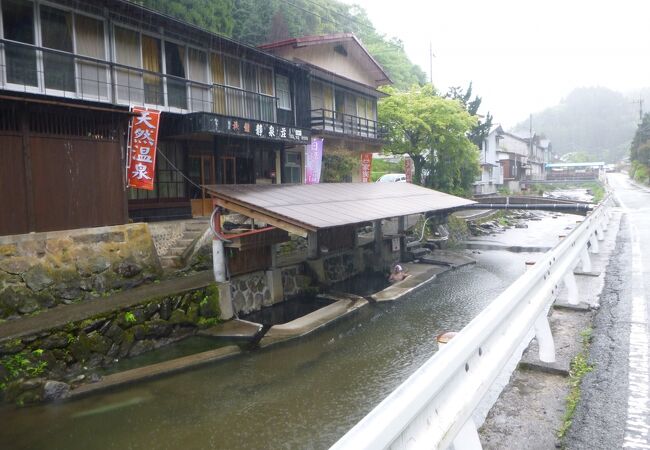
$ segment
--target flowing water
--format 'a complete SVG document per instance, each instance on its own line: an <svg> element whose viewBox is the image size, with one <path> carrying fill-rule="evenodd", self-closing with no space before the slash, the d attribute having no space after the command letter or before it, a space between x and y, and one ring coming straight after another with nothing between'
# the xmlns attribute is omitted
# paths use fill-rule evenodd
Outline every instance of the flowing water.
<svg viewBox="0 0 650 450"><path fill-rule="evenodd" d="M478 264L446 273L398 302L387 304L372 304L326 329L290 343L251 352L199 369L56 405L0 410L0 448L13 449L207 449L323 449L332 444L414 371L438 349L434 337L442 331L459 330L524 271L524 261L536 258L535 254L486 251L475 255ZM549 218L542 221L547 234L540 245L554 246L558 232L567 224L576 222L574 218L558 220ZM499 240L508 240L505 232ZM550 227L558 231L548 234Z"/></svg>

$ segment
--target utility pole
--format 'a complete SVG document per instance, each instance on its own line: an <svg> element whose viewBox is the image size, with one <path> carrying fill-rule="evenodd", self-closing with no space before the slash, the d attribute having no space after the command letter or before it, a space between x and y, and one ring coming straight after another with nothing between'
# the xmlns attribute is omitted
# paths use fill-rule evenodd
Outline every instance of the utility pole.
<svg viewBox="0 0 650 450"><path fill-rule="evenodd" d="M528 168L527 170L532 179L532 166L530 160L534 160L534 149L533 138L532 117L532 112L529 116L529 155Z"/></svg>
<svg viewBox="0 0 650 450"><path fill-rule="evenodd" d="M432 43L430 40L430 50L429 54L430 58L430 84L433 85L432 76L432 69L433 65L432 61L433 57Z"/></svg>

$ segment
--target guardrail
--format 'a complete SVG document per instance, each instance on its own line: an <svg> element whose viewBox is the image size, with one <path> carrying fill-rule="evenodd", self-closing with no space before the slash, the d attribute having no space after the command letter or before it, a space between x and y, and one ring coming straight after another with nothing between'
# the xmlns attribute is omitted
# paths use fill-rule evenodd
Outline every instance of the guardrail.
<svg viewBox="0 0 650 450"><path fill-rule="evenodd" d="M603 239L609 217L608 209L609 196L552 250L548 252L477 316L469 324L337 442L330 449L378 449L445 448L453 444L456 449L480 449L481 445L472 414L507 363L533 329L539 344L539 358L545 362L555 362L555 348L547 316L547 311L557 295L560 284L566 284L569 303L577 304L579 299L573 270L581 263L583 272L591 271L589 252L599 253L598 241Z"/></svg>

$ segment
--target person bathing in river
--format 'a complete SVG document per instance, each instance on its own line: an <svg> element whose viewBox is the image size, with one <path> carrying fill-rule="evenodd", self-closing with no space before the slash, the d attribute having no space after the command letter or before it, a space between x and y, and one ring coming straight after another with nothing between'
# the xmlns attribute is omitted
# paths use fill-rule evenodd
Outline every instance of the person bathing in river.
<svg viewBox="0 0 650 450"><path fill-rule="evenodd" d="M408 276L404 271L401 265L397 264L396 264L388 278L388 282L394 283L400 281L404 279Z"/></svg>

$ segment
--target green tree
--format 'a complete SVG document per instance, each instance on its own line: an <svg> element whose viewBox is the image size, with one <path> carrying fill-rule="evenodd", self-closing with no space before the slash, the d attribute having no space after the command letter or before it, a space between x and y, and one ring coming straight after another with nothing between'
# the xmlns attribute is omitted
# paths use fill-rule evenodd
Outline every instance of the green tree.
<svg viewBox="0 0 650 450"><path fill-rule="evenodd" d="M562 161L569 163L579 163L592 162L593 158L587 153L583 151L577 151L573 152L567 153L562 156Z"/></svg>
<svg viewBox="0 0 650 450"><path fill-rule="evenodd" d="M468 192L472 183L479 172L479 155L477 147L469 140L468 133L476 124L476 119L465 110L458 101L440 97L432 86L426 85L421 87L415 86L405 92L399 92L392 89L386 89L389 96L381 100L378 108L380 121L385 122L389 128L388 142L386 149L395 154L408 154L414 162L414 182L453 194L464 194Z"/></svg>
<svg viewBox="0 0 650 450"><path fill-rule="evenodd" d="M484 118L478 115L478 111L482 102L482 97L475 96L473 100L471 99L473 91L472 83L471 81L466 91L459 87L450 87L445 97L459 101L463 107L467 110L470 115L477 117L477 124L473 127L468 136L471 142L472 142L479 148L481 148L484 140L487 136L492 126L493 116L488 112Z"/></svg>
<svg viewBox="0 0 650 450"><path fill-rule="evenodd" d="M351 32L360 38L370 53L385 70L398 88L405 89L414 84L421 84L425 82L426 76L422 69L410 61L400 40L378 33L363 8L336 0L140 0L131 0L203 28L244 42L254 46L273 41L282 36L293 37L322 34Z"/></svg>
<svg viewBox="0 0 650 450"><path fill-rule="evenodd" d="M338 154L323 154L321 182L326 183L351 182L353 173L358 171L360 162L359 155L352 155Z"/></svg>
<svg viewBox="0 0 650 450"><path fill-rule="evenodd" d="M630 158L632 161L636 161L647 166L650 165L650 153L648 153L648 148L650 145L650 114L645 114L642 121L638 126L631 144L630 151Z"/></svg>
<svg viewBox="0 0 650 450"><path fill-rule="evenodd" d="M176 18L190 23L207 30L227 36L231 35L235 24L233 20L233 0L140 0L134 2L169 15Z"/></svg>

